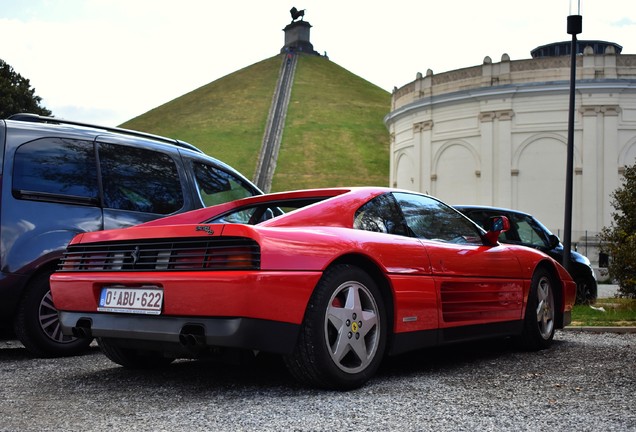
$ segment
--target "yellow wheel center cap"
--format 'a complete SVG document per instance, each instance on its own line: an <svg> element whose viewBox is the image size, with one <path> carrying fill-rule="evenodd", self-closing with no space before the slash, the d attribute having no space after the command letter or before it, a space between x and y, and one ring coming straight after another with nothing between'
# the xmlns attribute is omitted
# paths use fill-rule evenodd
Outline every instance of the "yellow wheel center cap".
<svg viewBox="0 0 636 432"><path fill-rule="evenodd" d="M356 333L358 331L359 327L358 328L358 323L354 321L351 326L351 328L352 332Z"/></svg>

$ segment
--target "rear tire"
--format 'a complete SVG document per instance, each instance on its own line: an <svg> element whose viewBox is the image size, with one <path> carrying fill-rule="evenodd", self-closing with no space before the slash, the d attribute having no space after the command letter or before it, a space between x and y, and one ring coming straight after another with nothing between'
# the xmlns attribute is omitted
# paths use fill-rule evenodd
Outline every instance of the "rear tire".
<svg viewBox="0 0 636 432"><path fill-rule="evenodd" d="M311 386L340 390L348 390L360 387L370 379L378 369L384 354L387 336L387 322L385 308L381 293L372 278L360 268L349 265L338 265L327 270L316 287L307 308L296 348L292 355L285 357L285 362L291 374L300 381Z"/></svg>
<svg viewBox="0 0 636 432"><path fill-rule="evenodd" d="M525 316L523 332L521 336L521 343L524 348L530 350L538 350L548 348L552 343L555 331L555 318L556 314L555 305L554 281L552 276L545 268L539 268L534 273L528 298Z"/></svg>
<svg viewBox="0 0 636 432"><path fill-rule="evenodd" d="M112 361L128 369L154 369L166 366L173 362L175 358L165 357L159 352L139 350L120 347L109 339L105 338L98 338L98 343L103 353Z"/></svg>
<svg viewBox="0 0 636 432"><path fill-rule="evenodd" d="M56 357L76 355L86 350L92 341L90 338L82 339L62 334L61 326L58 316L58 312L53 303L50 288L49 279L52 272L46 272L37 276L29 283L19 304L14 322L14 330L16 335L29 352L38 357Z"/></svg>

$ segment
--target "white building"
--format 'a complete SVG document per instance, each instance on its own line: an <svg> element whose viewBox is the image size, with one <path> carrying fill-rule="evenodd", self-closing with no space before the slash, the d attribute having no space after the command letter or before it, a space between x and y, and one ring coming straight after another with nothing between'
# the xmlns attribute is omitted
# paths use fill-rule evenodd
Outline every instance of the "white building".
<svg viewBox="0 0 636 432"><path fill-rule="evenodd" d="M477 204L507 207L532 213L556 234L563 235L570 76L569 41L539 47L532 52L533 59L513 61L505 53L498 64L486 57L482 65L436 74L429 70L424 77L418 73L416 80L392 92L392 111L384 118L391 137L390 183L395 187L429 193L451 204ZM621 175L625 166L636 163L636 55L622 55L620 45L601 41L579 41L581 55L577 56L575 111L572 243L594 261L598 256L594 247L596 234L611 222L611 193L622 184Z"/></svg>

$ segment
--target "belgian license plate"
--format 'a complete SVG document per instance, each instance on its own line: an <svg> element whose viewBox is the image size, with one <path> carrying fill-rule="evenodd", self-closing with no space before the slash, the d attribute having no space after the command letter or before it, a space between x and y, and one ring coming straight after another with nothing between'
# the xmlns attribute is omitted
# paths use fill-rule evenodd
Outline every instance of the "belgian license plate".
<svg viewBox="0 0 636 432"><path fill-rule="evenodd" d="M143 287L137 288L115 287L104 287L101 292L98 307L98 311L106 312L125 313L146 314L157 315L161 314L163 299L163 290L157 287Z"/></svg>

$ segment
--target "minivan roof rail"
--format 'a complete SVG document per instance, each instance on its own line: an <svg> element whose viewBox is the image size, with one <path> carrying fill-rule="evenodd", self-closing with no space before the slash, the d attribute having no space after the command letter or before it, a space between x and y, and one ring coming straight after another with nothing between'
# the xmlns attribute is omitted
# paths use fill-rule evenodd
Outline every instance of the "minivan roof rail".
<svg viewBox="0 0 636 432"><path fill-rule="evenodd" d="M6 118L8 120L54 124L64 124L103 130L105 131L152 139L184 148L201 153L205 153L201 150L192 144L180 140L128 129L98 125L70 120L61 119L54 117L42 116L37 114L27 113L17 113Z"/></svg>

